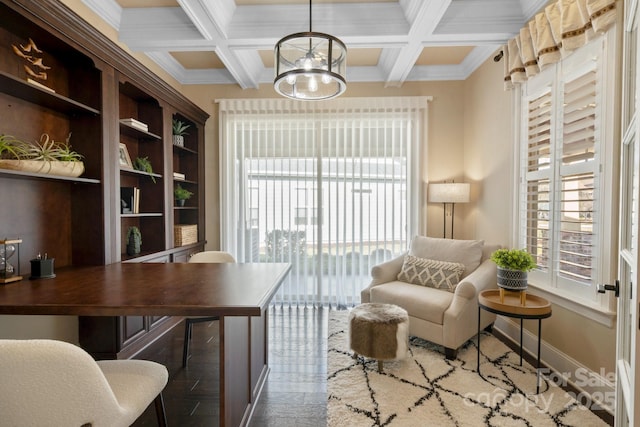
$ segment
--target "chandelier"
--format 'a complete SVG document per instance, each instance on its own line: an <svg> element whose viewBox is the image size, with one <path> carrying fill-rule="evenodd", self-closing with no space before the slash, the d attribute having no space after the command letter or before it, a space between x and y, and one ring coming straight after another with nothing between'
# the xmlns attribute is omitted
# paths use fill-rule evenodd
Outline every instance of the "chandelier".
<svg viewBox="0 0 640 427"><path fill-rule="evenodd" d="M275 71L274 88L280 94L286 97L302 100L320 100L333 98L342 94L346 89L346 48L343 42L331 35L312 31L312 0L309 0L309 31L288 35L277 42L274 49L275 61Z"/></svg>

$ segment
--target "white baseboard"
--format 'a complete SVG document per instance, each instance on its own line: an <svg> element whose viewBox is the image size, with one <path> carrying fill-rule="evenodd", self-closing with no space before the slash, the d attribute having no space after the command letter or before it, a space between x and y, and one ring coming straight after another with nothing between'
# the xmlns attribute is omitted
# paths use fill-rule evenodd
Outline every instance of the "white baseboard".
<svg viewBox="0 0 640 427"><path fill-rule="evenodd" d="M615 404L615 372L605 372L603 367L600 372L594 372L577 361L544 341L544 325L543 323L541 349L541 364L548 366L552 372L545 374L546 378L561 386L565 384L569 384L579 391L572 396L584 405L594 410L604 410L613 415ZM510 319L498 316L495 323L494 328L518 345L520 341L520 322L515 319ZM537 355L538 336L524 329L523 338L523 350L536 359Z"/></svg>

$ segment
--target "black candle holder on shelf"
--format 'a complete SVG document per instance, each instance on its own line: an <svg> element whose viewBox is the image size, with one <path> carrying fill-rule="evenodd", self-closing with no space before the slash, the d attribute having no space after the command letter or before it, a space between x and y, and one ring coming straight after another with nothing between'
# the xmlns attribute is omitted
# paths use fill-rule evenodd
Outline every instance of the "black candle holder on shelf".
<svg viewBox="0 0 640 427"><path fill-rule="evenodd" d="M52 278L56 276L54 273L54 258L47 258L45 255L45 258L40 258L40 257L30 260L31 266L31 274L30 279Z"/></svg>

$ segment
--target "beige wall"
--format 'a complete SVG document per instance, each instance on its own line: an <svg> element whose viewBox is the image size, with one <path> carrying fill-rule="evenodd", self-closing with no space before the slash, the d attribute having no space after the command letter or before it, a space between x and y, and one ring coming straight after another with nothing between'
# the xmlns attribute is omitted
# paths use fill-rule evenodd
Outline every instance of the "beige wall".
<svg viewBox="0 0 640 427"><path fill-rule="evenodd" d="M473 197L464 222L465 236L482 239L508 246L512 244L513 226L512 198L515 184L512 177L515 166L511 92L503 90L502 76L503 62L497 63L490 59L465 81L464 118L464 161L465 179L473 183ZM615 354L616 334L615 327L609 328L554 304L552 317L543 321L543 335L544 341L595 372L615 372ZM537 322L526 322L525 327L537 335Z"/></svg>
<svg viewBox="0 0 640 427"><path fill-rule="evenodd" d="M509 245L512 234L512 213L510 209L513 190L512 172L514 167L511 110L511 95L502 88L502 62L496 64L490 59L464 82L409 82L398 88L384 88L383 84L371 83L350 83L345 96L433 96L429 107L428 150L423 161L426 165L424 181L452 180L470 182L472 186L472 203L456 205L456 238L481 238L488 242ZM252 98L277 97L270 85L262 85L259 90L242 90L236 85L212 85L182 86L144 55L132 53L134 57L189 98L212 116L208 121L205 129L207 194L206 199L208 248L214 249L219 246L219 203L217 107L213 100L224 98ZM544 323L544 340L594 371L614 369L615 349L615 331L559 307L554 307L554 315ZM48 337L77 342L77 320L73 317L27 316L0 316L0 337ZM98 18L79 0L60 0L117 43L117 35L114 30ZM427 205L427 235L442 236L442 205Z"/></svg>

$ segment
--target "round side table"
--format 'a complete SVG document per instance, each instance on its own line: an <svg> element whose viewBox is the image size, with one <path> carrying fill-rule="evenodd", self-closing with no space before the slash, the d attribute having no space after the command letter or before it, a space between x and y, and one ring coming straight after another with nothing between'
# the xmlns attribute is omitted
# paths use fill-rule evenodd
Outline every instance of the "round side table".
<svg viewBox="0 0 640 427"><path fill-rule="evenodd" d="M478 322L477 345L477 371L480 376L480 320L481 310L508 317L520 319L520 365L522 365L523 345L523 319L538 319L538 333L537 362L536 371L537 375L536 388L536 394L539 393L540 359L541 339L541 323L542 319L550 317L552 313L550 302L543 298L530 294L523 295L519 292L506 291L501 293L501 289L489 289L481 292L478 297Z"/></svg>

